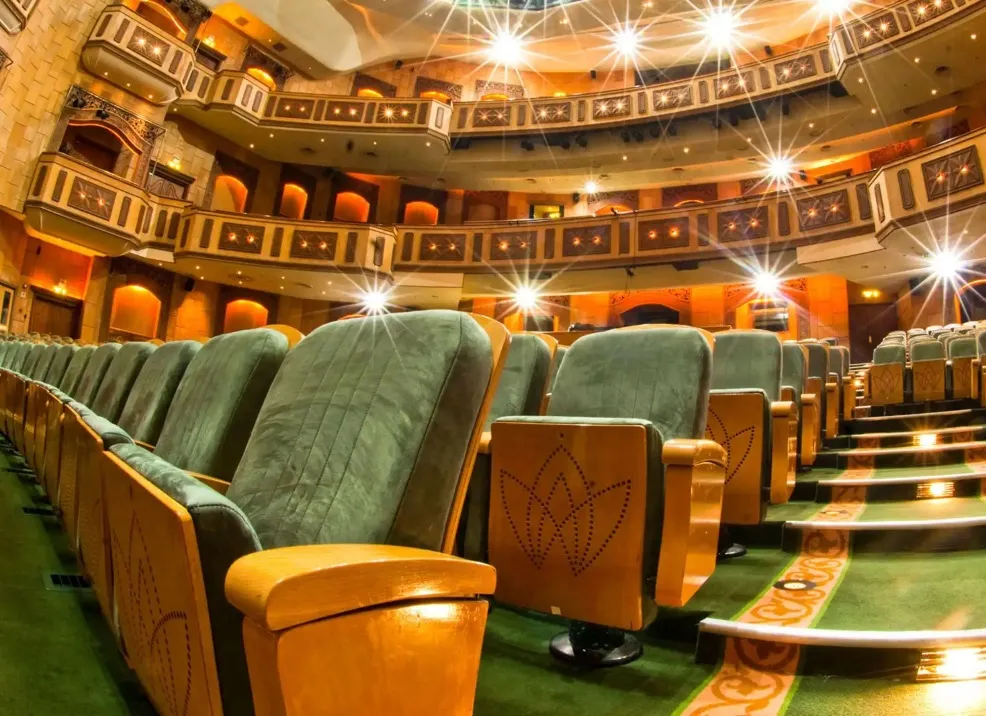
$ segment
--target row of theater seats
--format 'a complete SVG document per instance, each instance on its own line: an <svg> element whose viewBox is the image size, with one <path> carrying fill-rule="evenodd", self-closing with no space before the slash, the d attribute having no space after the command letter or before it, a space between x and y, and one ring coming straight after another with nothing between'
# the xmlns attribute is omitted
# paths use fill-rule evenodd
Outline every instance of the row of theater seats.
<svg viewBox="0 0 986 716"><path fill-rule="evenodd" d="M985 324L970 322L963 324L951 324L947 326L932 326L926 329L914 328L907 331L894 331L888 334L874 350L872 363L867 372L868 393L871 405L884 405L950 399L982 398L982 355L986 348Z"/></svg>
<svg viewBox="0 0 986 716"><path fill-rule="evenodd" d="M105 344L100 347L0 342L0 428L26 460L51 501L130 666L160 714L465 713L473 699L487 606L479 595L569 618L573 627L552 646L557 655L589 663L616 663L634 658L640 649L623 631L644 628L660 605L684 605L715 568L721 524L756 524L769 504L790 498L796 462L809 463L820 443L851 407L846 350L816 341L785 343L763 330L711 333L683 326L642 326L585 336L566 348L544 334L509 335L499 322L458 312L426 311L327 324L305 337L288 327L242 331L199 342Z"/></svg>

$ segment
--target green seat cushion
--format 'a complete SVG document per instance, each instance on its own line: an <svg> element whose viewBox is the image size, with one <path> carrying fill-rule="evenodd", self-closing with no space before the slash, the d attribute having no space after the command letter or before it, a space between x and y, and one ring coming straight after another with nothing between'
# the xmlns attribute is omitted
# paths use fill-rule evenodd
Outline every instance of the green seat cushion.
<svg viewBox="0 0 986 716"><path fill-rule="evenodd" d="M25 342L16 343L10 359L9 365L5 366L8 370L19 373L22 371L26 358L33 344Z"/></svg>
<svg viewBox="0 0 986 716"><path fill-rule="evenodd" d="M85 372L89 362L96 349L96 346L84 346L77 349L71 359L61 379L57 384L60 389L69 394L74 393L82 377Z"/></svg>
<svg viewBox="0 0 986 716"><path fill-rule="evenodd" d="M937 341L929 341L916 344L911 347L911 361L918 361L944 359L945 353L943 344Z"/></svg>
<svg viewBox="0 0 986 716"><path fill-rule="evenodd" d="M821 378L823 383L827 382L829 370L829 352L826 346L819 342L806 340L801 342L808 350L808 362L807 375L811 378Z"/></svg>
<svg viewBox="0 0 986 716"><path fill-rule="evenodd" d="M131 436L115 423L97 414L92 410L78 403L70 404L79 416L102 440L104 449L108 449L114 445L133 442Z"/></svg>
<svg viewBox="0 0 986 716"><path fill-rule="evenodd" d="M0 339L0 368L5 367L7 359L7 355L13 346L13 343L4 339Z"/></svg>
<svg viewBox="0 0 986 716"><path fill-rule="evenodd" d="M23 363L19 372L23 376L29 378L33 375L35 368L48 347L43 344L32 344L28 350Z"/></svg>
<svg viewBox="0 0 986 716"><path fill-rule="evenodd" d="M27 377L33 380L43 380L59 347L59 346L53 344L44 346L40 355L31 372Z"/></svg>
<svg viewBox="0 0 986 716"><path fill-rule="evenodd" d="M117 353L121 349L121 345L116 343L108 343L100 346L95 350L77 384L75 390L70 393L74 399L86 405L91 405L110 366Z"/></svg>
<svg viewBox="0 0 986 716"><path fill-rule="evenodd" d="M873 363L876 365L895 363L904 364L906 361L906 350L902 345L890 344L881 344L874 350L873 359Z"/></svg>
<svg viewBox="0 0 986 716"><path fill-rule="evenodd" d="M117 421L131 388L146 360L156 349L155 345L145 342L131 342L123 345L113 359L90 406L95 413L113 422Z"/></svg>
<svg viewBox="0 0 986 716"><path fill-rule="evenodd" d="M582 337L571 346L557 374L547 412L552 417L634 418L653 422L665 441L676 438L699 439L704 437L712 370L712 350L701 331L689 327L665 327L609 331Z"/></svg>
<svg viewBox="0 0 986 716"><path fill-rule="evenodd" d="M968 337L961 337L951 342L948 346L948 358L977 357L977 343L976 338L970 336Z"/></svg>
<svg viewBox="0 0 986 716"><path fill-rule="evenodd" d="M270 329L260 328L219 335L209 340L198 352L188 365L166 415L155 449L157 455L179 468L228 480L232 477L270 385L288 350L287 339L280 333Z"/></svg>
<svg viewBox="0 0 986 716"><path fill-rule="evenodd" d="M769 402L777 402L780 392L782 364L782 343L776 334L760 330L735 330L722 333L716 337L711 388L716 391L736 391L757 390L763 392Z"/></svg>
<svg viewBox="0 0 986 716"><path fill-rule="evenodd" d="M782 387L792 388L794 395L794 401L799 408L801 404L801 396L805 389L806 366L805 359L801 346L795 343L784 343L782 347L782 370L781 381Z"/></svg>
<svg viewBox="0 0 986 716"><path fill-rule="evenodd" d="M57 349L46 373L42 379L47 385L59 385L73 357L79 349L76 345L60 345Z"/></svg>
<svg viewBox="0 0 986 716"><path fill-rule="evenodd" d="M552 362L547 384L549 392L553 390L554 383L560 366L569 348L568 346L563 346L559 345L556 350L554 361Z"/></svg>
<svg viewBox="0 0 986 716"><path fill-rule="evenodd" d="M486 333L467 313L439 310L390 315L330 323L313 331L289 353L268 395L227 496L244 510L265 548L316 543L349 543L394 544L436 550L441 547L467 450L492 371L492 350Z"/></svg>
<svg viewBox="0 0 986 716"><path fill-rule="evenodd" d="M539 413L551 358L550 351L546 343L535 335L513 335L507 357L494 398L483 429L488 431L490 425L501 416L518 414L533 415Z"/></svg>
<svg viewBox="0 0 986 716"><path fill-rule="evenodd" d="M110 450L133 469L186 509L190 514L195 532L204 582L224 714L252 714L253 710L249 679L242 639L242 615L226 601L224 589L226 573L236 559L261 549L261 545L247 518L235 504L217 492L152 453L132 444L117 444ZM159 575L159 579L166 579L168 575Z"/></svg>
<svg viewBox="0 0 986 716"><path fill-rule="evenodd" d="M117 422L122 429L135 439L152 445L156 443L161 432L167 412L175 395L177 388L191 361L203 345L196 341L177 341L163 344L150 354L130 390Z"/></svg>

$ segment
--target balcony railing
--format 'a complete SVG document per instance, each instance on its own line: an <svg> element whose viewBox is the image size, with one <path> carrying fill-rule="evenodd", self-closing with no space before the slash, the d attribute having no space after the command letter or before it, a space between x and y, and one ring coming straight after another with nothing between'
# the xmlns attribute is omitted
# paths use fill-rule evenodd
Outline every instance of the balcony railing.
<svg viewBox="0 0 986 716"><path fill-rule="evenodd" d="M874 208L876 235L882 240L896 228L922 224L932 226L935 219L981 204L986 200L986 188L982 158L986 152L986 129L981 129L880 167L870 180L870 193ZM951 225L932 232L939 238L945 240L958 238L946 236L944 228L956 233L971 228L971 222L953 219Z"/></svg>
<svg viewBox="0 0 986 716"><path fill-rule="evenodd" d="M7 33L14 34L22 30L28 19L38 3L38 0L0 0L0 25Z"/></svg>
<svg viewBox="0 0 986 716"><path fill-rule="evenodd" d="M186 43L154 26L126 7L114 4L106 8L97 20L93 32L83 48L82 61L88 71L156 104L168 104L181 96L184 81L190 74L194 61L194 52Z"/></svg>

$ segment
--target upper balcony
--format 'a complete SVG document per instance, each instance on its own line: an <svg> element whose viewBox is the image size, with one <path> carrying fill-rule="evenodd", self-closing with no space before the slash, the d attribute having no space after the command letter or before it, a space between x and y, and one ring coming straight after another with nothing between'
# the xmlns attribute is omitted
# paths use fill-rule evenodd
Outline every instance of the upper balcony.
<svg viewBox="0 0 986 716"><path fill-rule="evenodd" d="M14 34L20 32L23 28L28 18L38 4L38 0L0 0L0 25L8 34Z"/></svg>
<svg viewBox="0 0 986 716"><path fill-rule="evenodd" d="M188 77L194 62L193 49L177 38L161 30L133 11L121 5L107 6L98 18L93 31L82 50L82 62L87 71L96 76L101 77L142 98L159 105L169 104L181 96L184 79Z"/></svg>

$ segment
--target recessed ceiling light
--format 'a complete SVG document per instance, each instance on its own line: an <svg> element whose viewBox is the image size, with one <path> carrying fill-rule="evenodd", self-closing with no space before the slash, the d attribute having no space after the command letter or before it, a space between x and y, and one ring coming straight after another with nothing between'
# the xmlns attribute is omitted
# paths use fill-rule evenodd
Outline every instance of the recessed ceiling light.
<svg viewBox="0 0 986 716"><path fill-rule="evenodd" d="M932 89L931 92L932 95L936 95L937 93L937 89Z"/></svg>
<svg viewBox="0 0 986 716"><path fill-rule="evenodd" d="M877 113L877 109L876 108L872 108L871 110L871 114L875 114Z"/></svg>
<svg viewBox="0 0 986 716"><path fill-rule="evenodd" d="M683 150L684 153L689 153L690 149L689 147L684 147Z"/></svg>
<svg viewBox="0 0 986 716"><path fill-rule="evenodd" d="M915 63L919 63L920 62L920 58L919 57L915 57L914 60Z"/></svg>
<svg viewBox="0 0 986 716"><path fill-rule="evenodd" d="M816 7L820 14L824 14L833 17L839 16L847 12L852 4L852 0L817 0Z"/></svg>
<svg viewBox="0 0 986 716"><path fill-rule="evenodd" d="M813 122L810 122L808 126L809 126L809 129L813 129L815 125Z"/></svg>
<svg viewBox="0 0 986 716"><path fill-rule="evenodd" d="M502 28L489 40L486 52L490 60L502 65L511 66L518 64L522 59L524 52L524 40L509 28Z"/></svg>
<svg viewBox="0 0 986 716"><path fill-rule="evenodd" d="M426 141L426 147L430 147L431 146L431 142L430 141Z"/></svg>
<svg viewBox="0 0 986 716"><path fill-rule="evenodd" d="M195 268L197 270L201 269L200 268L200 266L196 265Z"/></svg>
<svg viewBox="0 0 986 716"><path fill-rule="evenodd" d="M776 155L769 158L767 162L767 169L766 173L769 179L779 184L787 184L794 169L793 161L789 156L781 155Z"/></svg>
<svg viewBox="0 0 986 716"><path fill-rule="evenodd" d="M710 8L703 18L702 25L706 40L713 48L722 50L730 48L734 44L738 21L737 17L729 8L720 7Z"/></svg>
<svg viewBox="0 0 986 716"><path fill-rule="evenodd" d="M610 43L616 52L626 58L632 58L636 56L641 42L641 35L637 30L628 26L621 26L610 35Z"/></svg>
<svg viewBox="0 0 986 716"><path fill-rule="evenodd" d="M255 146L252 142L249 146L250 149L254 149Z"/></svg>
<svg viewBox="0 0 986 716"><path fill-rule="evenodd" d="M269 136L269 138L274 138L274 134L272 133L270 133Z"/></svg>
<svg viewBox="0 0 986 716"><path fill-rule="evenodd" d="M864 82L864 78L863 77L859 77L858 79L858 83L862 83Z"/></svg>
<svg viewBox="0 0 986 716"><path fill-rule="evenodd" d="M563 18L560 20L560 24L564 25L568 25L569 23L569 19L567 18Z"/></svg>
<svg viewBox="0 0 986 716"><path fill-rule="evenodd" d="M598 193L600 189L599 184L595 181L590 179L585 182L583 186L582 191L584 194L591 195Z"/></svg>
<svg viewBox="0 0 986 716"><path fill-rule="evenodd" d="M977 39L977 35L978 34L974 33L970 36L972 40L976 40Z"/></svg>
<svg viewBox="0 0 986 716"><path fill-rule="evenodd" d="M623 155L622 158L623 161L627 161L628 160L628 156L627 155Z"/></svg>

